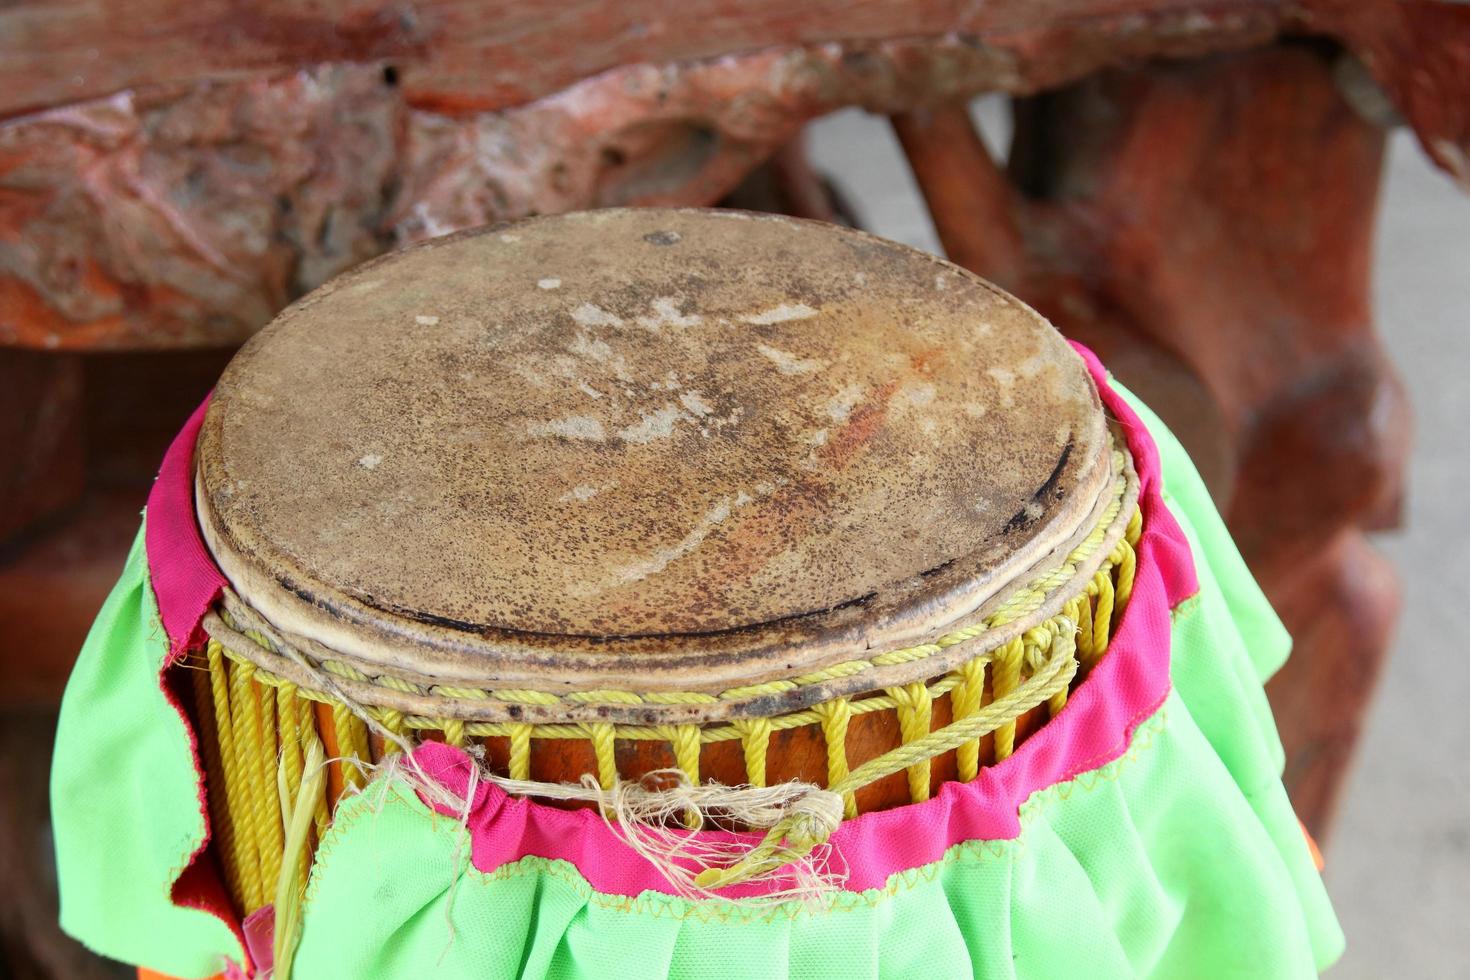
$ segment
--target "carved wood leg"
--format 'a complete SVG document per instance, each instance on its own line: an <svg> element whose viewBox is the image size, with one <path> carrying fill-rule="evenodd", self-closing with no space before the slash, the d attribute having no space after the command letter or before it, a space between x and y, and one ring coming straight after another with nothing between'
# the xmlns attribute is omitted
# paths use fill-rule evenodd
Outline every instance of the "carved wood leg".
<svg viewBox="0 0 1470 980"><path fill-rule="evenodd" d="M1335 52L1316 46L1290 46L1184 64L1111 71L1019 104L1009 181L999 181L960 104L894 121L948 251L981 274L999 279L1073 335L1099 345L1124 380L1142 390L1200 460L1238 544L1297 640L1295 662L1268 687L1289 758L1288 787L1304 821L1319 838L1325 837L1364 709L1383 661L1398 599L1392 573L1364 542L1362 530L1387 526L1396 519L1409 425L1403 392L1373 332L1368 286L1383 133L1349 108L1334 83ZM1212 425L1201 423L1200 403L1213 405Z"/></svg>
<svg viewBox="0 0 1470 980"><path fill-rule="evenodd" d="M799 130L795 137L775 151L767 161L750 172L737 187L718 201L718 206L770 212L855 227L858 223L853 210L838 188L812 166L807 150L805 130Z"/></svg>

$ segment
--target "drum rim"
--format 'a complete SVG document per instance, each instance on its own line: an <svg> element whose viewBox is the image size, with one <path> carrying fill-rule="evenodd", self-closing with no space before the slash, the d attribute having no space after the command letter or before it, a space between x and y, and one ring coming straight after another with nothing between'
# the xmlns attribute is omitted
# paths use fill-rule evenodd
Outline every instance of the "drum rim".
<svg viewBox="0 0 1470 980"><path fill-rule="evenodd" d="M882 654L846 658L816 669L806 668L741 684L678 688L650 685L647 675L619 685L569 682L554 686L523 683L518 676L503 682L488 673L469 679L433 675L361 658L286 630L231 589L206 621L206 632L233 653L299 687L319 690L321 670L331 674L361 706L420 716L470 722L545 724L695 725L785 715L840 697L859 695L934 678L995 649L1060 614L1067 602L1081 592L1123 539L1139 507L1139 479L1125 441L1111 430L1111 480L1080 531L1027 568L1018 587L994 597L971 613L934 627L911 646L895 645ZM437 689L435 694L412 693L419 687ZM985 623L1005 610L1004 622Z"/></svg>
<svg viewBox="0 0 1470 980"><path fill-rule="evenodd" d="M906 593L877 620L862 609L837 607L790 620L777 620L726 631L615 638L521 632L487 627L475 632L397 616L283 568L268 570L246 548L237 548L213 509L205 485L210 445L219 423L212 413L206 417L196 457L195 504L202 535L214 559L241 597L270 621L373 671L430 676L442 683L481 684L492 677L497 685L563 691L636 686L649 690L709 689L754 684L838 665L860 651L916 643L998 599L1030 569L1085 533L1110 485L1107 435L1091 440L1098 449L1075 466L1076 489L1033 537L979 574L942 591ZM995 286L942 260L914 250L927 261L958 274L1046 325L1045 318ZM1108 426L1093 381L1083 370L1081 375L1095 402L1098 430ZM410 248L434 247L464 236L492 233L504 225L433 240ZM355 276L390 258L386 256L349 273ZM857 231L844 231L892 246L890 242ZM317 294L313 293L295 305L303 309ZM1077 357L1068 347L1062 357Z"/></svg>

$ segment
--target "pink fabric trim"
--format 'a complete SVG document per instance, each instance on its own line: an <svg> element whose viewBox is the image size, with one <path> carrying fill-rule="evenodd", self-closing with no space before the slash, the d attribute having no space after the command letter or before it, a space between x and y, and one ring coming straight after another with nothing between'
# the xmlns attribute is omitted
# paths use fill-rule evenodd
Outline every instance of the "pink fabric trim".
<svg viewBox="0 0 1470 980"><path fill-rule="evenodd" d="M1140 419L1109 385L1104 369L1089 349L1073 343L1098 385L1103 404L1121 424L1139 472L1145 529L1139 545L1135 591L1107 655L1071 698L1064 713L1026 740L1014 755L967 784L949 783L929 802L861 816L844 824L833 837L834 850L848 866L850 891L880 887L896 872L937 861L949 847L964 841L1013 839L1019 834L1018 806L1034 792L1106 764L1121 755L1138 724L1157 710L1169 691L1170 609L1198 590L1189 544L1160 498L1158 450ZM566 811L509 797L497 788L480 784L469 815L473 865L485 872L530 855L571 861L598 892L633 896L645 891L673 892L655 868L632 852L590 810ZM193 506L193 452L206 407L202 404L171 446L149 500L146 545L153 586L172 649L177 653L200 641L200 622L226 583L200 538ZM459 750L429 742L415 753L426 770L460 793L467 787L469 759ZM731 898L761 892L761 886L730 889Z"/></svg>
<svg viewBox="0 0 1470 980"><path fill-rule="evenodd" d="M213 606L227 583L206 548L196 522L193 496L194 450L209 401L208 396L189 419L168 450L148 500L146 513L145 542L150 578L172 654L178 654L203 641L200 624L206 612Z"/></svg>
<svg viewBox="0 0 1470 980"><path fill-rule="evenodd" d="M219 597L226 583L205 546L196 523L193 501L193 462L196 442L209 401L207 396L169 447L148 498L144 530L149 578L170 649L160 671L160 688L189 733L190 751L196 774L199 811L206 831L200 845L189 857L171 890L171 899L178 907L193 908L215 916L229 927L244 948L248 940L226 894L214 864L204 858L212 836L197 734L170 679L170 667L188 650L202 643L201 619ZM238 971L249 970L230 961L227 966Z"/></svg>
<svg viewBox="0 0 1470 980"><path fill-rule="evenodd" d="M1063 713L1025 741L1011 758L985 769L973 783L947 783L930 802L862 815L843 824L832 837L833 851L850 872L844 887L855 892L883 886L894 873L938 861L949 847L965 841L1013 839L1020 834L1019 807L1032 793L1106 764L1122 755L1138 724L1157 711L1168 693L1172 608L1199 588L1187 540L1160 498L1159 452L1139 418L1110 386L1101 364L1086 348L1074 344L1097 383L1104 405L1122 425L1139 472L1145 529L1139 544L1134 592L1107 655L1073 695ZM474 867L486 872L528 856L567 860L601 893L634 896L646 891L674 892L657 869L624 845L593 811L566 811L509 796L495 786L480 782L468 818ZM462 796L468 787L470 760L461 750L430 742L414 753L426 771ZM785 883L729 888L731 898L760 894ZM708 832L718 838L755 840L755 836Z"/></svg>

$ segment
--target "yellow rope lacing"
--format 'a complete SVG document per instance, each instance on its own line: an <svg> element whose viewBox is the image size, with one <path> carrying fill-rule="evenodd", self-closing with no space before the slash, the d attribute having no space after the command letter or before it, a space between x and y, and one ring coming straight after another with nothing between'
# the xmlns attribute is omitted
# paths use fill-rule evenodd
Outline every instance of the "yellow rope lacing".
<svg viewBox="0 0 1470 980"><path fill-rule="evenodd" d="M809 725L818 725L827 749L827 788L841 796L845 817L856 815L856 790L905 770L912 801L930 797L932 759L954 750L960 781L975 779L982 764L982 738L993 733L995 760L1005 759L1015 748L1018 690L1034 695L1038 671L1052 670L1042 701L1052 716L1063 708L1073 671L1084 675L1101 657L1132 590L1141 522L1135 511L1123 536L1082 590L1065 603L1061 615L963 663L931 683L915 682L856 697L840 697L782 715L705 724L637 725L607 723L547 724L466 721L410 715L387 708L367 707L372 717L394 733L438 731L454 745L485 737L508 737L510 777L529 780L532 740L575 739L591 743L599 783L608 789L619 780L615 744L620 740L656 740L669 744L677 766L697 783L702 745L740 740L749 784L765 785L772 734ZM324 693L304 688L257 666L234 649L213 638L189 665L198 668L192 680L217 850L231 894L245 914L269 903L287 878L304 888L311 853L329 823L332 792L323 789L307 801L314 831L295 855L284 854L287 820L297 809L307 747L317 740L334 746L342 789L363 784L366 775L353 761L376 762L364 722ZM658 704L705 703L780 692L885 666L922 659L1025 615L1068 576L1051 572L1005 603L983 623L952 632L928 644L883 653L787 680L736 688L722 693L589 691L557 695L537 691L418 686L398 678L372 678L348 664L323 661L321 667L346 680L375 682L395 690L523 704ZM778 825L738 869L715 869L705 879L718 888L783 863L815 846L801 826ZM894 710L900 729L900 747L850 770L846 737L853 716ZM952 723L931 732L935 701L949 697ZM246 638L269 650L271 639L251 630ZM324 729L313 703L325 704L330 726ZM1065 636L1066 657L1055 656L1056 638ZM1116 517L1116 508L1099 523L1104 527ZM699 815L689 814L685 822L697 827Z"/></svg>

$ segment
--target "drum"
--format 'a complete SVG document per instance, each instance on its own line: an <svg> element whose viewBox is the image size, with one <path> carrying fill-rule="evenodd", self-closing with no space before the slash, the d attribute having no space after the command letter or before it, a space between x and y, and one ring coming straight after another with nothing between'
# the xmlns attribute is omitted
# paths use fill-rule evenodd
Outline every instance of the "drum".
<svg viewBox="0 0 1470 980"><path fill-rule="evenodd" d="M173 651L165 682L195 740L210 835L187 867L219 867L224 918L235 917L252 968L289 972L297 941L320 972L312 915L401 892L418 874L407 870L338 892L325 862L347 863L363 826L397 820L383 793L469 831L476 869L483 845L562 864L557 874L697 907L707 926L781 899L809 912L883 889L891 851L945 859L957 843L934 820L1004 837L1028 798L1119 758L1167 695L1170 614L1196 587L1188 542L1160 500L1155 452L1137 416L1103 384L1096 367L1023 304L943 260L854 231L764 214L652 208L551 216L429 241L359 267L290 307L240 351L167 462L147 518L152 582ZM687 961L666 972L721 975L721 962ZM156 527L190 562L154 556ZM367 958L343 975L382 974L386 960ZM179 569L184 585L158 581L162 564Z"/></svg>
<svg viewBox="0 0 1470 980"><path fill-rule="evenodd" d="M428 243L352 273L284 314L241 352L220 381L199 437L197 487L200 528L231 586L204 626L211 638L195 678L207 759L219 756L210 812L233 841L221 854L236 901L248 912L270 900L283 844L275 759L297 785L303 733L320 736L337 764L330 795L365 778L351 760L378 761L385 747L337 695L343 693L392 733L483 746L489 769L520 781L617 783L676 766L693 782L760 786L793 780L841 788L846 815L926 800L943 780L973 780L982 764L1009 756L1019 733L1065 705L1069 682L1105 651L1112 623L1126 605L1139 529L1135 478L1079 356L1034 312L931 257L851 231L750 213L624 210L544 219ZM998 704L969 738L918 750L902 769L855 781L851 774Z"/></svg>

